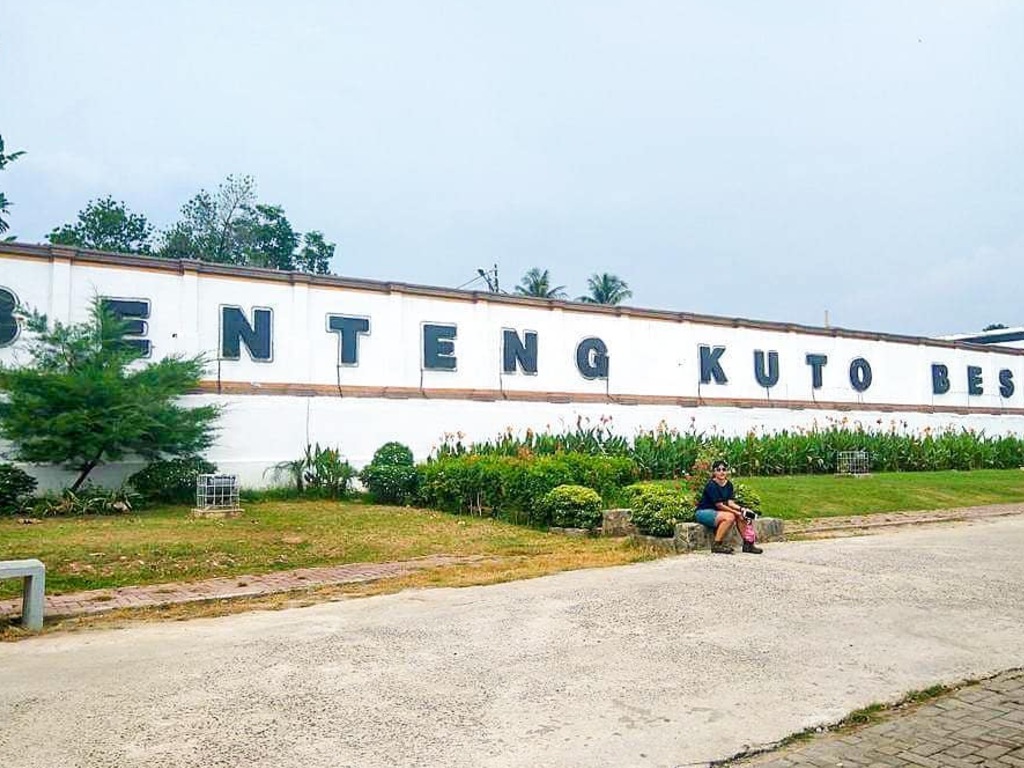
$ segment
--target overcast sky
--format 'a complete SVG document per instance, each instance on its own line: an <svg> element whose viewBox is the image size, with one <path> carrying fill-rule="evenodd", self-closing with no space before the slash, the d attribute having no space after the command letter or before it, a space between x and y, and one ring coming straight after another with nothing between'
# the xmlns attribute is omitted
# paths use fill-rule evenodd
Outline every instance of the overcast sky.
<svg viewBox="0 0 1024 768"><path fill-rule="evenodd" d="M94 198L111 195L165 228L200 187L214 190L227 174L252 174L262 201L282 205L297 230L319 229L339 245L333 270L342 275L457 287L496 262L503 288L512 288L529 267L547 268L572 296L584 293L590 273L611 271L629 282L635 306L821 325L826 317L841 327L930 335L979 330L988 323L1024 324L1024 2L973 0L619 2L277 1L160 2L0 0L0 129L9 150L28 150L0 178L12 206L9 223L20 241L38 242Z"/></svg>

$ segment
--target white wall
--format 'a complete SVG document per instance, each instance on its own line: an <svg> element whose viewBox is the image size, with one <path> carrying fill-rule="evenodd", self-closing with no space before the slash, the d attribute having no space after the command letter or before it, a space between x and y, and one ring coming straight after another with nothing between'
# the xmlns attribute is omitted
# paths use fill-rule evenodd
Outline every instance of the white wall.
<svg viewBox="0 0 1024 768"><path fill-rule="evenodd" d="M531 301L388 284L304 277L31 247L0 245L0 285L24 303L62 320L81 320L95 295L151 301L148 333L155 355L204 353L212 360L203 393L188 397L190 402L220 402L226 406L218 440L209 457L225 471L238 471L247 485L268 482L265 468L300 455L307 441L338 446L357 465L365 463L380 444L393 438L409 444L419 460L448 432L464 432L468 439L488 439L507 428L557 431L574 426L577 418L611 417L617 432L628 435L664 422L673 428L738 433L754 428L769 431L845 418L873 427L905 422L912 427L968 426L996 434L1024 434L1024 353L947 342L627 309L593 309L561 302ZM253 306L273 311L273 359L267 363L252 360L243 345L240 360L219 359L221 305L239 305L251 321ZM538 374L501 373L501 337L503 328L538 332ZM424 370L422 324L428 322L457 325L456 371ZM339 336L325 329L329 313L369 318L370 333L360 338L358 365L339 366ZM576 365L576 345L586 337L600 337L607 346L611 368L607 380L583 378ZM729 382L700 383L700 345L727 348L720 360ZM754 350L778 352L780 377L774 388L760 387L754 377ZM849 384L849 365L857 357L870 362L871 386L860 393ZM16 364L25 359L24 335L0 350L0 363ZM808 353L828 355L821 387L813 388ZM934 393L931 365L948 366L949 392ZM982 394L968 394L968 365L980 368ZM1016 389L1008 398L1000 395L999 372L1008 370ZM538 402L514 400L529 392Z"/></svg>

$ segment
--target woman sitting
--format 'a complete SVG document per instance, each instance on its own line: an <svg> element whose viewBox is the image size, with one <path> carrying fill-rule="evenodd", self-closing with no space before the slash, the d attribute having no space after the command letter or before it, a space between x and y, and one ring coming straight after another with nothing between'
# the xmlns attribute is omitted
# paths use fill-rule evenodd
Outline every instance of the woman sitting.
<svg viewBox="0 0 1024 768"><path fill-rule="evenodd" d="M726 462L719 460L714 462L712 469L712 476L705 487L694 516L697 522L714 531L714 540L710 552L717 554L733 554L733 548L725 543L725 539L731 529L736 525L743 540L742 549L743 553L761 554L762 550L755 545L754 526L753 521L745 519L744 514L746 510L735 501L735 492L732 484L728 477L728 468Z"/></svg>

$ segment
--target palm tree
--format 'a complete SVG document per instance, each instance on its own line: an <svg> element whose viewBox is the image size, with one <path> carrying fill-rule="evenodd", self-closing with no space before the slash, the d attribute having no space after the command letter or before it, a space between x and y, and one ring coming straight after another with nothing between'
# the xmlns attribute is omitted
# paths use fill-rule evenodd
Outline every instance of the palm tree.
<svg viewBox="0 0 1024 768"><path fill-rule="evenodd" d="M588 278L589 295L578 297L578 301L595 304L610 305L617 305L633 295L627 283L617 276L609 273L595 274Z"/></svg>
<svg viewBox="0 0 1024 768"><path fill-rule="evenodd" d="M524 275L519 284L515 289L515 294L526 296L552 299L557 298L565 298L566 294L564 290L565 286L551 286L549 270L542 270L536 267L531 269Z"/></svg>

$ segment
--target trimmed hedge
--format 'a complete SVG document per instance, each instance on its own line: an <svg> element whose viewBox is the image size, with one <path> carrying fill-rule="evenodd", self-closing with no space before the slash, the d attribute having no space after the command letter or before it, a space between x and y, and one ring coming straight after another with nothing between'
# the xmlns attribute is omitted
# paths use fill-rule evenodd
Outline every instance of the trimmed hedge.
<svg viewBox="0 0 1024 768"><path fill-rule="evenodd" d="M387 504L409 504L416 498L419 476L415 467L413 455L409 447L397 442L388 442L381 446L375 453L372 460L360 473L360 480L375 501Z"/></svg>
<svg viewBox="0 0 1024 768"><path fill-rule="evenodd" d="M537 504L539 513L547 517L548 525L572 528L592 529L598 527L602 520L602 500L600 495L591 488L578 485L560 485L548 492Z"/></svg>
<svg viewBox="0 0 1024 768"><path fill-rule="evenodd" d="M631 521L641 533L654 536L674 536L676 523L692 520L693 506L682 492L658 485L643 483L637 483L624 489L626 504L631 510Z"/></svg>
<svg viewBox="0 0 1024 768"><path fill-rule="evenodd" d="M438 458L418 467L420 483L419 496L423 505L457 513L472 512L506 516L525 511L530 522L539 525L546 525L547 518L538 505L541 498L559 485L579 485L594 489L602 498L612 495L620 488L636 479L636 468L628 458L565 453L547 456L525 458L496 455L463 455Z"/></svg>

